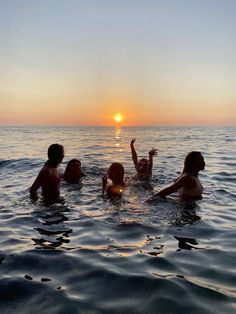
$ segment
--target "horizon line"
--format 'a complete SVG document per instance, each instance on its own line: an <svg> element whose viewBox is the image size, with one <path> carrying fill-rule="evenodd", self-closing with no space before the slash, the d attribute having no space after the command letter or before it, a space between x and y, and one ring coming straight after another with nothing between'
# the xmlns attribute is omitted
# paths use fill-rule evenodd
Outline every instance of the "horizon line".
<svg viewBox="0 0 236 314"><path fill-rule="evenodd" d="M104 125L98 124L100 125L90 124L5 124L1 124L0 127L121 127L171 127L176 127L174 128L183 127L231 127L235 127L235 125L227 124L181 124L183 125L177 124L133 124L129 125L129 124L125 125L121 124L114 124Z"/></svg>

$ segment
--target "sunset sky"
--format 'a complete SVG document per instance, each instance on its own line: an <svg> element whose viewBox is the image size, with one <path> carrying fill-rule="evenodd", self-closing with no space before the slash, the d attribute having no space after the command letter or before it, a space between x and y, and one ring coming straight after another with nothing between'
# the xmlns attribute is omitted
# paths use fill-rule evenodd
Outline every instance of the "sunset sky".
<svg viewBox="0 0 236 314"><path fill-rule="evenodd" d="M111 125L116 114L123 115L123 125L236 125L236 0L70 0L0 0L0 125Z"/></svg>

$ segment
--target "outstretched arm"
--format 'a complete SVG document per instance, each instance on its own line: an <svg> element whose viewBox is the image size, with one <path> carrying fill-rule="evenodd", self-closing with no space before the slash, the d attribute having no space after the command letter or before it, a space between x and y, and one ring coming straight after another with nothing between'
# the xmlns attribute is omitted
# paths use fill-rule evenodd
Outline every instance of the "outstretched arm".
<svg viewBox="0 0 236 314"><path fill-rule="evenodd" d="M174 183L158 192L157 195L161 197L164 197L173 193L180 189L181 187L185 186L187 178L185 177L187 176L182 176L178 178Z"/></svg>
<svg viewBox="0 0 236 314"><path fill-rule="evenodd" d="M149 156L148 171L148 176L151 177L152 177L152 173L153 161L153 156L157 155L157 149L152 148L150 152L149 150Z"/></svg>
<svg viewBox="0 0 236 314"><path fill-rule="evenodd" d="M135 139L134 137L131 141L130 145L131 149L132 159L136 170L138 171L138 159L136 151L134 147Z"/></svg>

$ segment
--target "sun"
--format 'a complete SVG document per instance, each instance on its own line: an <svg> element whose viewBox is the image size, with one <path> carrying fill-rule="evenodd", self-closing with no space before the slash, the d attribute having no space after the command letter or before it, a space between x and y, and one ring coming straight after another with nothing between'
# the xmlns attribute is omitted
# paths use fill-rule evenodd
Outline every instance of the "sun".
<svg viewBox="0 0 236 314"><path fill-rule="evenodd" d="M121 114L117 114L114 116L114 120L118 123L122 122L123 118Z"/></svg>

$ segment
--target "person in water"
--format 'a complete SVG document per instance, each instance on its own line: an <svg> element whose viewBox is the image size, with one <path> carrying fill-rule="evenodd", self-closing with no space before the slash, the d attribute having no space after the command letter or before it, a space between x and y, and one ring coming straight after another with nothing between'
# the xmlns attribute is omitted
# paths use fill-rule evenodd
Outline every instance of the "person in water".
<svg viewBox="0 0 236 314"><path fill-rule="evenodd" d="M60 197L60 186L61 176L58 167L62 161L64 157L64 149L62 145L58 144L51 144L48 149L48 159L39 173L33 184L30 189L30 195L31 199L36 200L38 199L38 194L37 192L40 187L42 188L42 195L45 202L50 204L52 203L61 202L62 200Z"/></svg>
<svg viewBox="0 0 236 314"><path fill-rule="evenodd" d="M131 150L132 159L136 170L136 173L135 177L140 180L143 181L149 181L152 177L153 160L153 156L157 155L157 149L152 148L149 152L149 159L143 158L139 160L134 146L136 139L132 139L130 144Z"/></svg>
<svg viewBox="0 0 236 314"><path fill-rule="evenodd" d="M124 177L124 168L122 164L118 163L114 162L116 163L112 163L108 170L106 175L102 178L103 186L102 193L105 194L112 200L120 199L123 194L125 188ZM108 183L108 179L110 179L112 183Z"/></svg>
<svg viewBox="0 0 236 314"><path fill-rule="evenodd" d="M157 195L161 197L164 197L175 192L179 190L180 192L180 196L182 200L199 199L201 198L203 192L203 188L198 177L199 171L204 170L205 168L205 162L203 157L201 153L197 151L193 151L188 153L185 159L184 164L184 168L182 173L174 182L174 183L158 192Z"/></svg>
<svg viewBox="0 0 236 314"><path fill-rule="evenodd" d="M77 183L78 183L83 176L86 176L86 174L82 171L81 164L80 160L76 159L73 159L69 161L67 165L64 173L63 178L66 182L70 184Z"/></svg>

